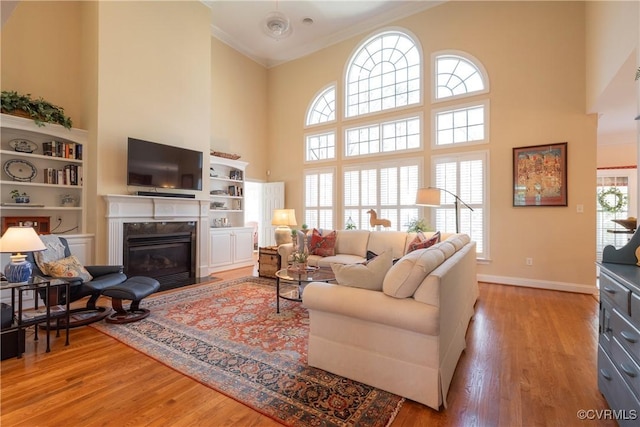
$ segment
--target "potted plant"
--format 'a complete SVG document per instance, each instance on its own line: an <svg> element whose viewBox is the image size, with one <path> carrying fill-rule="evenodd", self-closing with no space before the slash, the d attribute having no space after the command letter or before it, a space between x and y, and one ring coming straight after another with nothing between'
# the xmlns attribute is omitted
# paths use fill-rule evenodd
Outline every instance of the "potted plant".
<svg viewBox="0 0 640 427"><path fill-rule="evenodd" d="M293 255L293 260L295 267L296 265L299 270L305 270L307 266L308 254L307 252L294 252Z"/></svg>
<svg viewBox="0 0 640 427"><path fill-rule="evenodd" d="M72 128L72 122L70 118L65 116L63 108L52 104L41 98L33 100L30 94L23 95L13 91L2 91L0 96L2 113L31 118L39 126L44 126L45 123L52 123L61 125L68 129Z"/></svg>
<svg viewBox="0 0 640 427"><path fill-rule="evenodd" d="M10 192L12 198L15 202L16 203L28 203L30 202L30 198L28 194L25 192L21 193L17 190L15 189Z"/></svg>
<svg viewBox="0 0 640 427"><path fill-rule="evenodd" d="M430 226L429 226L425 223L424 219L412 219L407 225L407 233L423 231L421 232L428 231L432 231Z"/></svg>

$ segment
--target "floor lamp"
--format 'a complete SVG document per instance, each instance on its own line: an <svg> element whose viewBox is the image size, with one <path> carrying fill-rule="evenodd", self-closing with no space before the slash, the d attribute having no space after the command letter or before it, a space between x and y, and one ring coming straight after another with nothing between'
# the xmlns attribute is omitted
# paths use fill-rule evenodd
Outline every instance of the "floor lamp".
<svg viewBox="0 0 640 427"><path fill-rule="evenodd" d="M454 197L455 220L456 226L456 233L459 233L459 202L472 211L474 210L456 195L448 190L434 187L430 187L418 189L416 196L416 205L437 207L441 206L441 192L446 192Z"/></svg>

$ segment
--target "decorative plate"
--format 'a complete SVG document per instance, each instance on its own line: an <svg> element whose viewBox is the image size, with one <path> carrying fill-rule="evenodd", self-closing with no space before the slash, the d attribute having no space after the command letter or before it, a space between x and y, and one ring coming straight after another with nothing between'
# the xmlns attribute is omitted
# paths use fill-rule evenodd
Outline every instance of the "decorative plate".
<svg viewBox="0 0 640 427"><path fill-rule="evenodd" d="M30 141L25 139L15 139L10 141L9 142L9 146L18 152L28 153L32 153L37 150L38 147L36 143Z"/></svg>
<svg viewBox="0 0 640 427"><path fill-rule="evenodd" d="M15 181L27 182L31 182L37 175L37 171L34 165L25 160L13 159L5 162L4 165L4 170L7 175Z"/></svg>

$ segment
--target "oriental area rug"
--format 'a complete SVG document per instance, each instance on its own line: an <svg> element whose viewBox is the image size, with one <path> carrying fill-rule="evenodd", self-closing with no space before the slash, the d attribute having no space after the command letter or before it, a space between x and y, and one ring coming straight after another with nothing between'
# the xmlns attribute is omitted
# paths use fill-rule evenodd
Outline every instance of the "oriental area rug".
<svg viewBox="0 0 640 427"><path fill-rule="evenodd" d="M140 305L151 310L150 316L140 321L127 324L96 323L91 326L170 367L232 398L285 425L294 426L386 426L392 422L405 399L398 396L312 367L307 366L307 342L309 327L308 313L301 303L281 300L280 314L276 314L275 280L249 277L221 282L216 282L149 296Z"/></svg>

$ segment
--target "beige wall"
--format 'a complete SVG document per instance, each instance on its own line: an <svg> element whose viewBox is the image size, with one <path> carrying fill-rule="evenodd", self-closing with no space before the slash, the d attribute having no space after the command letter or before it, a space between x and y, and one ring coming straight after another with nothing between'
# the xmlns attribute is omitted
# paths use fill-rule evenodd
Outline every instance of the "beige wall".
<svg viewBox="0 0 640 427"><path fill-rule="evenodd" d="M105 194L127 194L135 190L126 186L126 145L128 136L209 152L210 144L211 90L210 9L196 1L150 2L23 2L19 3L2 30L2 89L29 92L62 106L74 121L74 126L89 130L89 147L87 160L87 231L96 235L96 262L104 262L107 258L105 207L101 196ZM199 197L208 194L207 180Z"/></svg>
<svg viewBox="0 0 640 427"><path fill-rule="evenodd" d="M98 16L98 59L97 160L97 194L128 194L132 189L126 187L126 164L127 138L131 137L208 152L211 114L210 10L199 2L100 2ZM105 204L98 200L97 245L97 260L106 260L106 223L98 219L104 218ZM203 190L198 196L208 195L208 183L205 179Z"/></svg>
<svg viewBox="0 0 640 427"><path fill-rule="evenodd" d="M72 119L74 127L85 128L86 121L85 116L86 112L82 107L82 80L80 52L83 38L80 22L81 11L80 2L32 2L20 1L2 28L2 55L1 84L2 90L11 90L31 94L33 98L43 98L53 104L63 107L66 115Z"/></svg>
<svg viewBox="0 0 640 427"><path fill-rule="evenodd" d="M616 74L621 66L639 45L640 31L640 2L634 1L588 1L586 5L586 26L587 78L587 110L592 110L600 97Z"/></svg>
<svg viewBox="0 0 640 427"><path fill-rule="evenodd" d="M247 179L267 181L266 172L268 168L267 150L267 72L265 68L216 39L211 37L211 103L212 107L211 122L211 148L217 151L241 155L241 160L249 163L245 175Z"/></svg>
<svg viewBox="0 0 640 427"><path fill-rule="evenodd" d="M595 286L595 203L593 195L596 170L596 119L585 114L585 41L584 4L576 2L450 2L392 24L407 29L418 37L424 56L425 105L412 110L424 111L424 153L425 177L430 177L430 156L459 150L430 150L430 54L441 49L458 49L470 53L481 61L489 74L491 85L491 142L476 149L490 151L490 260L478 268L484 278L504 282L535 283L539 282ZM344 65L357 45L365 39L363 34L309 56L271 69L269 74L270 146L269 162L273 179L286 181L286 207L302 210L303 130L304 113L314 94L328 83L338 81L338 92L342 94ZM568 141L568 207L512 208L512 151L514 147L544 144ZM335 164L339 175L345 161L339 159ZM526 257L534 258L533 267L524 266ZM584 205L584 213L576 213L577 204ZM342 98L340 94L338 112L342 115ZM343 208L338 196L338 212Z"/></svg>
<svg viewBox="0 0 640 427"><path fill-rule="evenodd" d="M637 165L636 160L637 160L638 150L637 144L633 143L627 144L601 144L598 146L597 165L598 168L624 167L635 166Z"/></svg>

